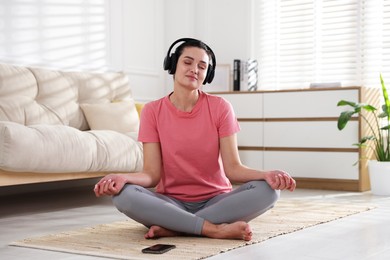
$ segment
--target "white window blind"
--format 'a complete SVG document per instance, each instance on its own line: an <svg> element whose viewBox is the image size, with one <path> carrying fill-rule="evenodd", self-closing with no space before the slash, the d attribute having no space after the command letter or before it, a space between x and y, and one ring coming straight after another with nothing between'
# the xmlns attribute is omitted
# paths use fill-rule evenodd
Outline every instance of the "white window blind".
<svg viewBox="0 0 390 260"><path fill-rule="evenodd" d="M379 73L383 74L386 82L387 74L390 87L390 0L276 0L272 1L258 0L255 2L255 28L254 32L255 46L255 55L259 63L259 80L258 84L260 89L278 89L301 88L309 87L310 83L320 83L341 82L342 86L379 86Z"/></svg>

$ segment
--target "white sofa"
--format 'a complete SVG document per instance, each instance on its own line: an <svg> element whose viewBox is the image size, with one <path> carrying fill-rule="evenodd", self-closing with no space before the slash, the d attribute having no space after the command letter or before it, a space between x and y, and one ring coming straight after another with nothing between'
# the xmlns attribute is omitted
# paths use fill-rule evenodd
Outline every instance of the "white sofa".
<svg viewBox="0 0 390 260"><path fill-rule="evenodd" d="M123 73L115 72L96 73L88 72L72 72L51 70L47 69L0 64L0 186L99 177L111 172L133 172L142 169L142 144L136 141L139 124L139 118L127 76Z"/></svg>

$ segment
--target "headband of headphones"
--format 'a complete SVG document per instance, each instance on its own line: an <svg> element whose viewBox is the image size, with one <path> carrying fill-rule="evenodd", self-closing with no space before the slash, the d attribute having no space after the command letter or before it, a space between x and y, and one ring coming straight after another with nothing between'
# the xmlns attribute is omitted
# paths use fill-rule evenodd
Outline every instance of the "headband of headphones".
<svg viewBox="0 0 390 260"><path fill-rule="evenodd" d="M175 74L177 63L179 56L178 52L177 54L176 52L177 48L176 48L174 53L171 54L171 51L174 46L179 42L183 42L182 44L178 46L178 47L185 43L190 42L195 42L203 44L207 49L208 53L210 53L210 54L212 61L212 65L209 63L205 79L203 83L203 84L210 83L211 83L213 79L215 74L216 60L215 56L211 48L207 45L201 41L196 39L190 38L181 38L172 43L172 44L169 48L167 54L167 55L164 60L163 66L164 70L167 70L169 74Z"/></svg>

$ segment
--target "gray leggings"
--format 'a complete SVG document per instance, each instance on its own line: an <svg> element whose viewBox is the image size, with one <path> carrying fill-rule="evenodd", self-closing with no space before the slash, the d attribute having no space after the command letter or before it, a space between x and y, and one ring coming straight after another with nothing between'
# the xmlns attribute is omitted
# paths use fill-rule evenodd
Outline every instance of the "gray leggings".
<svg viewBox="0 0 390 260"><path fill-rule="evenodd" d="M232 223L238 221L243 221L247 222L262 214L274 206L279 197L280 192L271 188L265 181L252 181L242 185L236 189L230 192L215 196L209 200L195 203L188 203L177 200L164 195L153 192L140 186L127 184L119 194L113 197L113 202L119 211L125 214L132 219L148 227L155 225L160 226L173 231L196 235L201 235L203 224L205 220L215 224L228 223Z"/></svg>

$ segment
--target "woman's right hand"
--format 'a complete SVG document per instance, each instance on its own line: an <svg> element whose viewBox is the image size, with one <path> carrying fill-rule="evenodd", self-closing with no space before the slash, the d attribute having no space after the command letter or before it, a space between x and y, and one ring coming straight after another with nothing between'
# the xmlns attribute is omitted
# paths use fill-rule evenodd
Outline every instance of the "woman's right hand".
<svg viewBox="0 0 390 260"><path fill-rule="evenodd" d="M104 177L95 185L94 190L96 196L98 197L106 195L110 196L118 194L123 188L125 184L129 183L142 186L147 188L156 186L160 180L161 166L162 164L160 143L143 143L144 168L141 172L131 173L122 173L110 174Z"/></svg>
<svg viewBox="0 0 390 260"><path fill-rule="evenodd" d="M123 187L127 182L127 178L126 178L125 174L110 174L104 177L95 185L94 190L95 195L98 197L105 195L109 195L110 196L118 194L122 189Z"/></svg>

